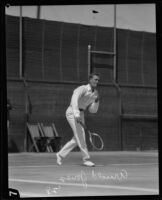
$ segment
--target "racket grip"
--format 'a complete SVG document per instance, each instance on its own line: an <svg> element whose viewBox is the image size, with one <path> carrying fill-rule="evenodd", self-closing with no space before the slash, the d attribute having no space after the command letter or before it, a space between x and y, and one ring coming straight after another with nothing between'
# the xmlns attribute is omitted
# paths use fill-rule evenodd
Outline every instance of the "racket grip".
<svg viewBox="0 0 162 200"><path fill-rule="evenodd" d="M87 129L86 125L82 122L79 122L82 127L86 130L87 130Z"/></svg>

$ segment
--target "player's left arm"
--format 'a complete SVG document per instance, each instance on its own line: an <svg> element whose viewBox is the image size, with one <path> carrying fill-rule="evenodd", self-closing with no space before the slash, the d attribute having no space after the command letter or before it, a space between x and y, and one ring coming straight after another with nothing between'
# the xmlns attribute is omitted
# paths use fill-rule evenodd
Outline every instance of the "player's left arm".
<svg viewBox="0 0 162 200"><path fill-rule="evenodd" d="M88 109L90 113L96 113L98 111L99 107L99 95L97 89L95 92L95 98L94 102L90 104Z"/></svg>

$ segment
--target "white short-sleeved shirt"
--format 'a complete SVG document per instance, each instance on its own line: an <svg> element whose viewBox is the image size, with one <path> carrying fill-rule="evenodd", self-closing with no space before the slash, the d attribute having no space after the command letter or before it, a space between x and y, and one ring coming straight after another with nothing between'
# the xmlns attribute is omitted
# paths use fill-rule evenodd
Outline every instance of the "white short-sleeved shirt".
<svg viewBox="0 0 162 200"><path fill-rule="evenodd" d="M89 105L89 111L93 113L96 113L98 109L99 105L99 101L97 102L95 102L95 98L96 99L98 95L98 92L95 88L94 92L92 92L90 84L86 84L88 85L83 85L77 88L73 91L73 95L72 96L70 105L72 106L74 114L75 117L80 116L80 112L79 109L87 110L86 109Z"/></svg>

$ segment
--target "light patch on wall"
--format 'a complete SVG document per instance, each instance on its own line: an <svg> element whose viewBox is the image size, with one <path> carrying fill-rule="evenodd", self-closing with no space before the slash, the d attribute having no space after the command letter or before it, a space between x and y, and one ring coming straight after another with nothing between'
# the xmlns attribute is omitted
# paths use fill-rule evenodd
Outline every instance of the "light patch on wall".
<svg viewBox="0 0 162 200"><path fill-rule="evenodd" d="M22 6L22 16L25 17L36 18L37 10L37 6ZM5 11L7 15L18 16L20 15L20 6L8 6L10 7L6 7Z"/></svg>
<svg viewBox="0 0 162 200"><path fill-rule="evenodd" d="M41 6L41 13L40 18L43 19L57 21L62 21L72 23L78 23L82 24L91 25L110 27L114 26L114 6L106 4L107 5L68 5L62 6L64 5L56 6ZM119 28L135 30L141 31L156 32L155 9L155 4L117 4L117 27ZM36 18L37 14L37 6L22 6L22 16L27 17ZM6 14L16 16L20 16L20 10L19 6L11 6L8 8L6 8ZM92 9L98 11L96 14L92 13Z"/></svg>
<svg viewBox="0 0 162 200"><path fill-rule="evenodd" d="M130 29L144 31L152 32L156 32L156 21L155 4L137 4L131 5L118 5L117 8L117 27L123 28L126 29Z"/></svg>

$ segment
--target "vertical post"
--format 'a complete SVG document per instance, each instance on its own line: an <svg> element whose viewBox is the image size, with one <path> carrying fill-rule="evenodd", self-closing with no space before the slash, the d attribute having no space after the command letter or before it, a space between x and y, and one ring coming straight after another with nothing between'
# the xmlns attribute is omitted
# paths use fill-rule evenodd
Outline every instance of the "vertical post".
<svg viewBox="0 0 162 200"><path fill-rule="evenodd" d="M27 91L27 84L25 78L23 78L23 81L25 93L25 128L24 143L24 150L26 153L27 149L27 129L28 115L28 106Z"/></svg>
<svg viewBox="0 0 162 200"><path fill-rule="evenodd" d="M114 51L113 49L114 55L114 73L113 71L114 76L115 77L113 77L116 88L117 88L118 96L119 102L118 100L119 112L118 127L119 134L120 140L120 147L122 151L123 149L123 143L122 128L122 121L121 117L122 113L122 103L121 94L121 90L117 82L117 72L116 61L117 57L116 46L117 41L115 40L117 40L116 35L116 15L117 11L116 13L117 8L115 7L117 7L115 3L114 5L114 41L113 39L114 43Z"/></svg>
<svg viewBox="0 0 162 200"><path fill-rule="evenodd" d="M122 103L121 90L119 90L119 137L121 141L120 142L120 148L122 152L123 149L123 140L122 125Z"/></svg>
<svg viewBox="0 0 162 200"><path fill-rule="evenodd" d="M24 142L24 152L28 151L27 150L27 128L28 116L29 118L28 113L28 104L27 100L28 102L27 97L27 91L26 90L28 89L25 88L25 129Z"/></svg>
<svg viewBox="0 0 162 200"><path fill-rule="evenodd" d="M144 87L144 77L143 64L144 50L144 32L142 32L142 36L141 47L141 78L142 84Z"/></svg>
<svg viewBox="0 0 162 200"><path fill-rule="evenodd" d="M44 81L44 47L45 33L45 20L43 20L42 27L42 78Z"/></svg>
<svg viewBox="0 0 162 200"><path fill-rule="evenodd" d="M113 50L114 54L114 74L113 72L114 76L113 78L115 82L117 81L116 76L116 4L114 4L114 33L113 31L114 35L114 39L113 40L114 42L113 47L114 45L113 49L115 50Z"/></svg>
<svg viewBox="0 0 162 200"><path fill-rule="evenodd" d="M62 70L63 72L62 67L62 46L63 34L64 22L61 23L60 32L60 81L64 80L63 79L63 73Z"/></svg>
<svg viewBox="0 0 162 200"><path fill-rule="evenodd" d="M79 54L80 46L79 47L80 43L80 30L81 24L78 24L77 35L77 50L76 48L77 54L76 58L77 68L77 81L79 81L79 60L80 62L79 58Z"/></svg>
<svg viewBox="0 0 162 200"><path fill-rule="evenodd" d="M20 10L19 23L19 78L22 78L22 6L20 6Z"/></svg>
<svg viewBox="0 0 162 200"><path fill-rule="evenodd" d="M91 52L91 45L88 45L88 78L89 80L89 76L91 72L91 59L90 61L91 58L91 54L90 56Z"/></svg>
<svg viewBox="0 0 162 200"><path fill-rule="evenodd" d="M40 18L41 6L39 6L41 5L37 6L37 19L41 19Z"/></svg>

